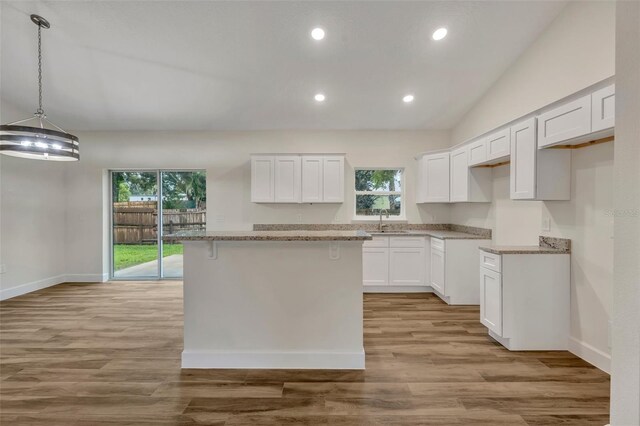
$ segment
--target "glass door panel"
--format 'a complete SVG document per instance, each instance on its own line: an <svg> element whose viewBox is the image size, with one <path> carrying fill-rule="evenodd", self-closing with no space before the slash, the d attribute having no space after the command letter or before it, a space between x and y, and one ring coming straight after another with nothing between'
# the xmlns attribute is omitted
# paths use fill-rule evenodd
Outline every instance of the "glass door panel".
<svg viewBox="0 0 640 426"><path fill-rule="evenodd" d="M120 279L157 279L160 275L158 235L158 173L154 171L113 171L111 175L112 193L112 277Z"/></svg>
<svg viewBox="0 0 640 426"><path fill-rule="evenodd" d="M161 171L160 176L162 184L162 235L166 235L184 231L206 230L206 171ZM181 243L162 243L162 278L183 278L183 247Z"/></svg>

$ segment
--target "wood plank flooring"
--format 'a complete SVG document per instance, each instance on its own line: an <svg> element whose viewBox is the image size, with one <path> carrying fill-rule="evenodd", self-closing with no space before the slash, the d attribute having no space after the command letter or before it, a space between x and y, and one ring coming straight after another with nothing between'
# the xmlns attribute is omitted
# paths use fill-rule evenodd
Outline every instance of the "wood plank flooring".
<svg viewBox="0 0 640 426"><path fill-rule="evenodd" d="M6 425L287 425L603 425L609 422L609 376L567 352L509 352L488 338L486 329L478 322L478 307L449 307L431 294L365 295L365 343L367 370L363 371L221 370L181 370L182 330L182 285L178 282L117 282L100 284L64 284L0 303L0 424Z"/></svg>

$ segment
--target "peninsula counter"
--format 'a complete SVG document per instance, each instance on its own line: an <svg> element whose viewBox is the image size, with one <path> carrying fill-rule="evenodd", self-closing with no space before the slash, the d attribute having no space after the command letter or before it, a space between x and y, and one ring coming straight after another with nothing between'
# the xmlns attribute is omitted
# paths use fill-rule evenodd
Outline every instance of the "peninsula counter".
<svg viewBox="0 0 640 426"><path fill-rule="evenodd" d="M182 355L182 368L364 369L362 283L362 243L372 237L363 231L248 231L244 232L187 232L165 236L164 241L184 242L184 349Z"/></svg>

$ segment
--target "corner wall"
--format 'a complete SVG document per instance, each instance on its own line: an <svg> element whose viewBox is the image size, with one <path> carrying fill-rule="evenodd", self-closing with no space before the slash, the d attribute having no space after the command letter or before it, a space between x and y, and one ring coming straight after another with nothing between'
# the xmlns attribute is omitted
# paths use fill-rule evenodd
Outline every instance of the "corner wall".
<svg viewBox="0 0 640 426"><path fill-rule="evenodd" d="M493 228L495 244L538 244L538 235L548 235L572 239L573 244L571 290L571 351L606 371L610 370L609 322L611 315L613 272L613 143L572 150L572 190L571 201L542 202L534 201L512 201L509 196L509 165L494 168L494 196L491 205L455 204L451 210L452 223ZM615 2L571 2L546 30L500 78L452 131L452 145L473 138L609 77L615 74ZM542 220L550 219L550 231L542 231Z"/></svg>

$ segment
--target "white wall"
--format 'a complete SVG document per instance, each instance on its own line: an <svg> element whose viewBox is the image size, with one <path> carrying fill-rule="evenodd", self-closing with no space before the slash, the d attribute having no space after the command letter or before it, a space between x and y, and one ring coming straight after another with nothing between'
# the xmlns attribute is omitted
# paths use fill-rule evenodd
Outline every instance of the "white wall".
<svg viewBox="0 0 640 426"><path fill-rule="evenodd" d="M494 241L499 244L537 244L539 234L570 238L573 244L571 291L571 350L607 371L610 363L608 325L611 315L613 271L613 223L611 215L613 207L613 144L609 143L572 151L572 190L571 201L553 202L513 201L509 199L509 165L493 168L494 201L487 205L456 204L451 209L451 223L494 228ZM452 131L452 145L459 143L484 133L611 76L615 74L615 4L611 2L572 2L536 41L503 75ZM550 232L541 231L541 220L547 217L551 220Z"/></svg>
<svg viewBox="0 0 640 426"><path fill-rule="evenodd" d="M413 157L419 152L449 146L449 131L266 131L262 132L197 132L163 133L139 132L127 133L105 132L80 133L81 147L81 161L67 166L67 185L68 273L77 276L90 276L108 272L108 258L105 254L109 234L104 231L108 216L105 180L107 170L123 168L176 168L207 169L207 229L250 229L253 223L313 223L350 222L353 214L353 193L349 190L354 187L353 168L361 166L385 167L405 167L407 219L413 223L448 221L449 205L419 206L415 204L413 190L416 172L416 163ZM345 176L346 195L344 204L284 205L250 203L250 154L260 152L289 152L296 153L329 152L346 153L347 169Z"/></svg>
<svg viewBox="0 0 640 426"><path fill-rule="evenodd" d="M615 2L574 1L570 3L540 36L496 82L486 94L472 108L453 130L451 139L454 144L472 138L533 111L615 74Z"/></svg>
<svg viewBox="0 0 640 426"><path fill-rule="evenodd" d="M65 281L66 258L65 247L66 236L65 221L65 164L21 159L1 155L0 160L0 264L6 272L0 275L0 299L3 299ZM29 117L29 113L19 111L4 102L0 116L0 122L9 122L13 120Z"/></svg>
<svg viewBox="0 0 640 426"><path fill-rule="evenodd" d="M615 204L614 283L611 419L612 426L640 425L640 185L640 89L640 2L617 2L617 36L616 55L617 83L616 106L616 144L614 164Z"/></svg>

